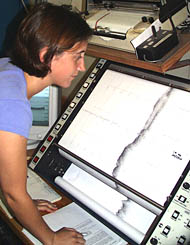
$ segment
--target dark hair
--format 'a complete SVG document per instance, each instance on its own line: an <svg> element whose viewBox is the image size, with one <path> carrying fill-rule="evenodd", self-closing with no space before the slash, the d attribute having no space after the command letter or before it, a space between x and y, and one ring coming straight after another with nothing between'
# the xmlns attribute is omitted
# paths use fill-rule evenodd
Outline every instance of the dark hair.
<svg viewBox="0 0 190 245"><path fill-rule="evenodd" d="M49 3L43 3L35 6L24 19L20 25L17 33L15 42L14 47L11 52L10 58L12 63L19 67L25 72L31 75L39 77L45 77L50 70L51 72L50 64L52 59L54 55L58 55L67 50L73 47L74 44L78 42L87 41L92 34L92 30L86 22L79 14L71 11L66 8L61 6L57 6ZM40 51L43 47L47 47L47 50L43 58L45 59L41 62L39 57Z"/></svg>

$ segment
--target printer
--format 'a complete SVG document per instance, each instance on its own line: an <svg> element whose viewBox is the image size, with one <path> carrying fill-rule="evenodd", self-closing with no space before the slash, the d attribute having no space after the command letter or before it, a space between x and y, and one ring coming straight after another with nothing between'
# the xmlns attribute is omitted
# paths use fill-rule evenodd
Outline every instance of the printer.
<svg viewBox="0 0 190 245"><path fill-rule="evenodd" d="M165 30L170 30L173 28L170 21L168 17L171 13L173 23L175 27L182 23L187 18L188 14L185 1L175 0L170 2L171 6L166 6L168 1L164 0L146 0L148 1L140 0L87 0L87 8L88 14L86 18L87 22L94 31L94 34L90 41L91 44L102 46L110 48L123 50L125 51L135 53L135 47L131 42L153 24L156 20L160 20L159 27ZM169 11L172 6L172 12ZM169 15L165 18L162 16L166 17L165 15Z"/></svg>
<svg viewBox="0 0 190 245"><path fill-rule="evenodd" d="M123 243L89 243L88 244L170 245L190 245L190 158L189 145L190 133L189 129L190 121L190 88L188 79L181 79L171 75L165 75L128 66L103 59L99 59L92 68L87 77L76 90L60 116L39 146L29 164L30 168L52 184L121 238Z"/></svg>

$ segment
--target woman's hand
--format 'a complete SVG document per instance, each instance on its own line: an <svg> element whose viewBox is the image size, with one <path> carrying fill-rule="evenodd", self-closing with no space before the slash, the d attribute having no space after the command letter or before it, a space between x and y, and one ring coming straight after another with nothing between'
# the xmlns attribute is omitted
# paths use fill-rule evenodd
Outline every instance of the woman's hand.
<svg viewBox="0 0 190 245"><path fill-rule="evenodd" d="M64 227L56 232L55 233L53 240L53 245L83 245L85 244L85 240L82 235L82 234L76 231L75 229L71 228Z"/></svg>
<svg viewBox="0 0 190 245"><path fill-rule="evenodd" d="M71 228L63 227L63 228L59 230L54 233L53 241L51 241L51 245L85 245L85 239L84 239L82 234L76 231L75 229ZM48 212L50 213L56 211L57 209L56 205L46 200L40 199L35 199L33 201L38 210L44 212ZM48 243L47 243L48 245L50 244Z"/></svg>
<svg viewBox="0 0 190 245"><path fill-rule="evenodd" d="M56 205L46 200L40 199L37 199L33 200L33 201L39 211L43 211L51 213L57 210L57 209Z"/></svg>

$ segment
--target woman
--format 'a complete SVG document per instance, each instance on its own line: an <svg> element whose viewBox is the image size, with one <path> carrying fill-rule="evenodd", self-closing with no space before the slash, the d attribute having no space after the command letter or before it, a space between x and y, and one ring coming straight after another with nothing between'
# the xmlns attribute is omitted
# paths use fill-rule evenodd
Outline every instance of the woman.
<svg viewBox="0 0 190 245"><path fill-rule="evenodd" d="M48 202L38 203L36 205L28 194L26 189L27 169L27 158L26 153L27 139L32 122L32 113L30 108L29 99L35 94L47 87L53 84L65 88L69 87L72 81L77 75L79 71L85 71L84 56L89 38L93 33L85 21L76 13L70 11L62 7L46 3L35 6L22 22L18 30L15 44L10 57L0 59L0 187L3 192L8 204L21 224L31 233L45 245L57 245L64 244L68 245L79 244L86 244L82 235L73 229L69 228L64 228L54 233L45 223L37 209L46 210L52 213L56 208Z"/></svg>

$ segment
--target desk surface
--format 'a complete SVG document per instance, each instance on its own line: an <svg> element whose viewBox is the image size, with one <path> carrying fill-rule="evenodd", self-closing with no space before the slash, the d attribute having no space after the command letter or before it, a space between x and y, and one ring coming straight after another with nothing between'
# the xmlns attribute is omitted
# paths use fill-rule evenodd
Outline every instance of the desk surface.
<svg viewBox="0 0 190 245"><path fill-rule="evenodd" d="M154 63L142 61L143 60L138 60L135 54L124 51L108 48L91 44L88 45L87 51L86 53L87 55L114 61L132 66L138 67L158 72L163 73L172 68L190 49L190 33L186 34L180 34L179 37L179 44L167 54L158 62Z"/></svg>

